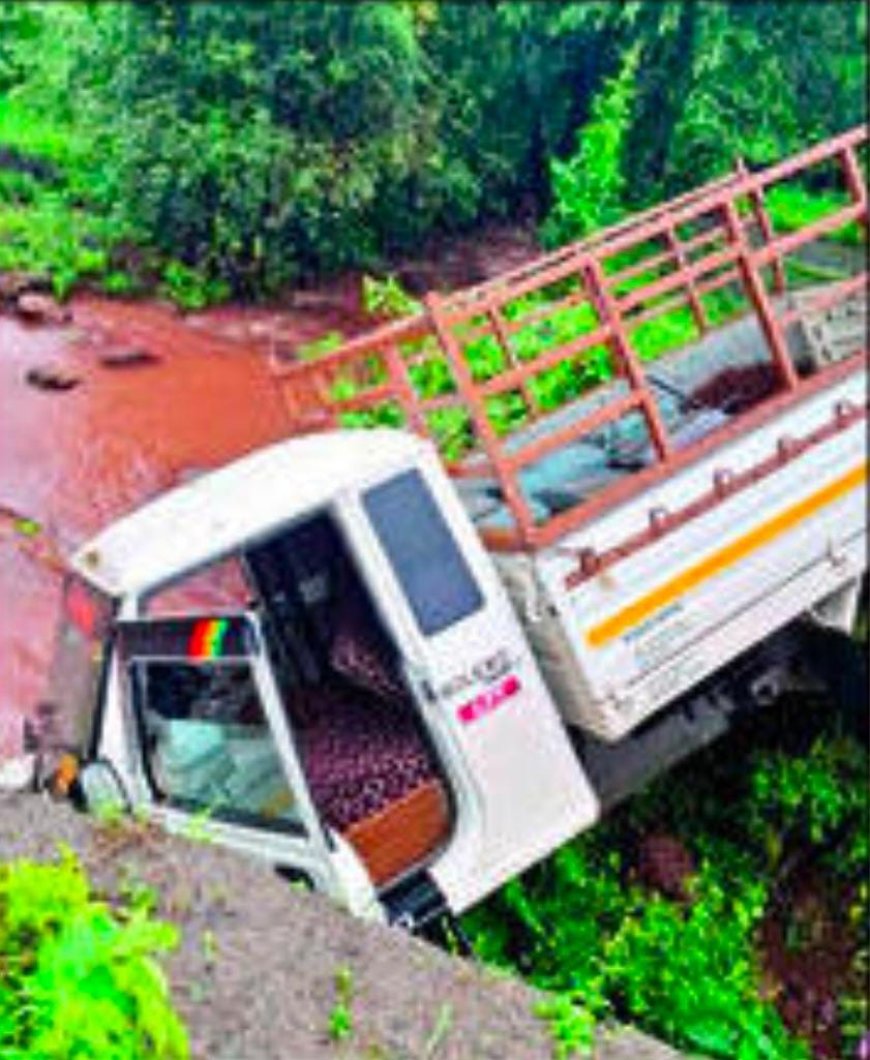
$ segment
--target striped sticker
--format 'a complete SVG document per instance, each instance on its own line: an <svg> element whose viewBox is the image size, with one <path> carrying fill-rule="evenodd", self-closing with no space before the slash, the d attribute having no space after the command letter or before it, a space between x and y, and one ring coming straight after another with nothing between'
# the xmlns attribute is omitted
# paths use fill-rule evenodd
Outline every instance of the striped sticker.
<svg viewBox="0 0 870 1060"><path fill-rule="evenodd" d="M591 647L599 648L630 630L697 586L710 579L775 540L819 510L832 504L865 482L868 464L864 463L799 501L693 565L683 570L651 591L586 631L586 640Z"/></svg>
<svg viewBox="0 0 870 1060"><path fill-rule="evenodd" d="M189 639L187 653L190 658L197 660L204 660L217 658L221 656L225 639L230 626L230 620L223 618L201 620L197 621L194 625Z"/></svg>

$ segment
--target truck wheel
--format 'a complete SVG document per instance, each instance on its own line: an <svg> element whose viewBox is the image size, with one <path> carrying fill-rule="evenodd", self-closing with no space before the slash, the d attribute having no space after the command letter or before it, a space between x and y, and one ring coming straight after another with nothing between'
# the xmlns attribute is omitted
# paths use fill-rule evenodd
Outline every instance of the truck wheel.
<svg viewBox="0 0 870 1060"><path fill-rule="evenodd" d="M870 707L868 703L868 673L866 646L855 638L841 631L819 626L812 626L806 630L806 661L824 684L842 720L846 731L857 738L866 746L870 743Z"/></svg>

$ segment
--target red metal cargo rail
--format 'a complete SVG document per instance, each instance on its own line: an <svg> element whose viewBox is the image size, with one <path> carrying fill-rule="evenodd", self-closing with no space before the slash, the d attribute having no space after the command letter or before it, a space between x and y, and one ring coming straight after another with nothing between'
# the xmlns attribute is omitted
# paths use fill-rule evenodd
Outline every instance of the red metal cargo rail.
<svg viewBox="0 0 870 1060"><path fill-rule="evenodd" d="M795 337L801 326L847 301L866 298L866 259L857 251L857 263L828 280L830 270L806 263L806 249L847 226L866 242L868 215L866 184L857 153L867 150L867 131L862 126L753 174L740 163L732 174L492 280L445 296L429 294L419 315L378 328L315 360L273 363L294 431L384 423L408 428L434 439L454 477L487 481L504 502L505 525L479 527L488 546L499 551L548 546L570 530L697 459L723 441L771 419L784 408L862 366L866 337L825 364L803 365L795 353ZM674 442L648 367L739 318L754 317L772 384L759 400L696 440ZM548 457L627 419L643 429L650 454L642 467L556 513L535 511L523 486L523 474ZM823 191L824 215L783 233L775 230L767 204L784 189ZM683 511L664 516L648 532L659 533L743 483L724 478ZM867 410L839 408L829 430L841 429ZM815 439L798 439L775 454L772 462L786 460ZM661 348L669 328L675 332L675 345ZM761 465L751 478L767 472Z"/></svg>

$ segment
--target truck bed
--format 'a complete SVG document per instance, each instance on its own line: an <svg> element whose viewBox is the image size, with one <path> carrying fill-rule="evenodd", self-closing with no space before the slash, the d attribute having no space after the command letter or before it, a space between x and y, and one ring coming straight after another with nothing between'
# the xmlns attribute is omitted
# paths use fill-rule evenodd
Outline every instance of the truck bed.
<svg viewBox="0 0 870 1060"><path fill-rule="evenodd" d="M857 581L866 567L866 425L859 416L837 423L838 407L859 408L865 396L866 377L859 369L762 425L734 436L691 465L563 537L556 545L530 553L499 554L495 559L555 697L567 720L607 740L618 740L674 698L827 597ZM710 483L726 469L731 483L717 493ZM782 446L784 438L811 440L792 448Z"/></svg>
<svg viewBox="0 0 870 1060"><path fill-rule="evenodd" d="M608 740L619 739L674 696L825 597L856 581L864 569L867 273L860 249L835 275L812 267L812 251L843 230L867 240L867 193L857 153L867 149L867 131L861 127L756 174L745 169L477 287L425 300L425 312L359 337L317 361L275 365L294 431L329 426L389 424L427 435L437 445L484 543L492 551L566 718ZM821 180L830 191L831 211L795 231L775 231L764 198L781 185L806 187Z"/></svg>
<svg viewBox="0 0 870 1060"><path fill-rule="evenodd" d="M759 319L749 315L710 332L700 341L663 356L645 372L666 428L678 451L718 431L726 438L734 421L743 432L743 414L777 393L777 377L769 358ZM653 464L655 455L640 415L592 433L519 471L521 494L539 523L586 503L608 487L630 479ZM801 297L784 295L771 299L775 312L796 314L785 343L797 375L805 379L827 364L845 359L861 350L867 329L866 297L856 293L836 303L836 312L813 310L813 303L825 299L825 288L801 291ZM503 445L506 454L518 453L538 440L572 427L600 409L626 396L627 384L617 380L518 431ZM462 471L475 474L458 479L459 492L474 522L482 532L510 526L510 508L495 476L485 474L485 459L477 455L466 462Z"/></svg>

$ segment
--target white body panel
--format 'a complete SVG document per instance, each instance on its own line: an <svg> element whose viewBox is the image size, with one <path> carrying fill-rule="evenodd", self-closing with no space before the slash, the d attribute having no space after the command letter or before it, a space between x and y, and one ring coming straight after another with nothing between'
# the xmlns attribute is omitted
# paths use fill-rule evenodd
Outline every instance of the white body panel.
<svg viewBox="0 0 870 1060"><path fill-rule="evenodd" d="M390 429L369 430L364 437L355 431L333 432L291 439L262 449L166 493L110 525L77 552L71 564L84 577L112 596L134 597L150 591L177 576L238 550L244 542L266 536L285 524L328 505L340 497L415 464L427 447L417 438Z"/></svg>
<svg viewBox="0 0 870 1060"><path fill-rule="evenodd" d="M771 456L782 436L803 437L827 423L838 400L864 401L864 378L860 373L783 414L771 424L728 443L711 456L620 507L535 557L507 557L498 561L565 719L606 739L617 740L684 691L834 591L856 581L866 567L865 424L858 423L813 446L772 473L569 590L564 579L577 566L569 553L588 548L603 552L646 528L652 509L677 510L709 490L715 469L742 471Z"/></svg>
<svg viewBox="0 0 870 1060"><path fill-rule="evenodd" d="M430 443L391 430L366 433L345 432L291 440L258 452L167 494L108 528L79 552L73 563L84 577L122 600L122 616L138 618L143 599L156 588L328 505L340 523L383 619L400 648L409 680L446 777L455 806L453 833L428 870L455 912L465 909L599 818L600 806L572 750L570 741L504 588ZM484 597L480 609L434 636L422 636L360 501L365 489L410 469L421 471ZM282 864L298 864L326 891L358 913L371 904L372 890L359 885L360 864L346 843L331 852L316 844L209 821L206 829L217 840ZM119 768L137 801L147 806L151 795L136 763L135 731L116 684L110 688L101 751ZM187 815L155 807L154 812L173 827L183 827ZM273 728L282 733L281 704L272 707ZM475 718L465 721L464 706L476 703ZM513 682L511 694L499 699L504 680ZM261 686L275 685L266 672L260 673Z"/></svg>
<svg viewBox="0 0 870 1060"><path fill-rule="evenodd" d="M421 636L388 566L380 559L377 539L362 553L370 564L369 576L377 586L400 643L411 653L410 662L430 691L419 696L427 725L452 783L457 809L453 839L429 870L455 912L463 910L597 820L600 806L577 760L527 640L502 585L433 450L428 448L419 465L485 597L482 609L433 637ZM497 703L498 689L507 679L515 679L518 690ZM467 707L477 701L480 714L469 721Z"/></svg>

